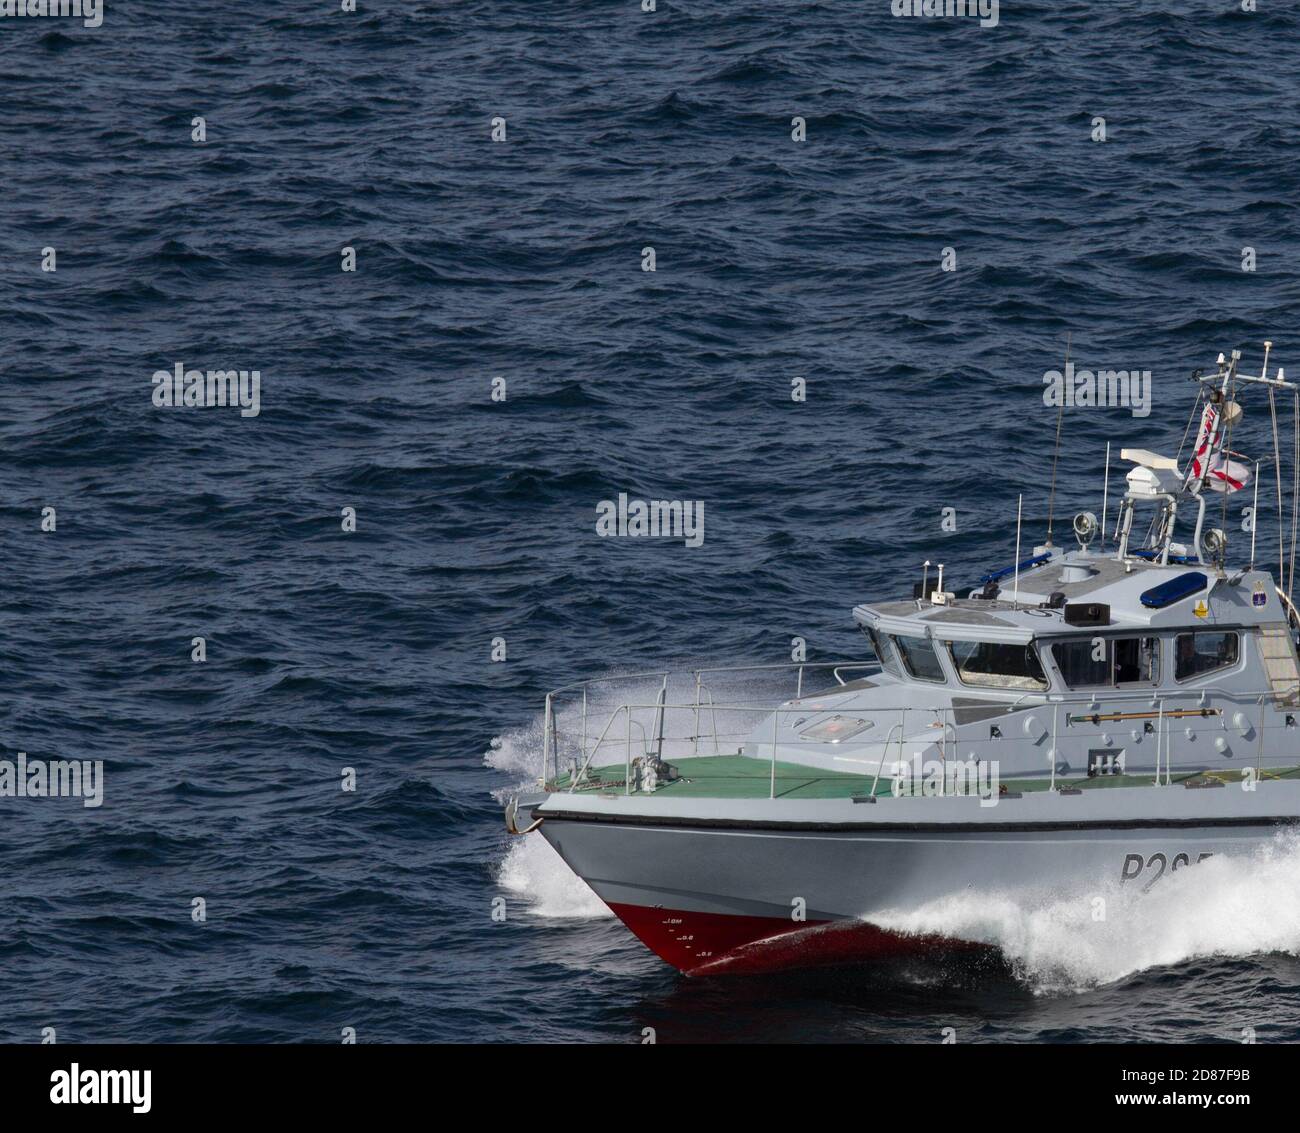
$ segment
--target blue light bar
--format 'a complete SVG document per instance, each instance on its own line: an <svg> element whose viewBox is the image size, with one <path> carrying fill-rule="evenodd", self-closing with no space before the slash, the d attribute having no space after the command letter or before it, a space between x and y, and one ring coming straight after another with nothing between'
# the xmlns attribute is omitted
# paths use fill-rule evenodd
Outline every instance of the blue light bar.
<svg viewBox="0 0 1300 1133"><path fill-rule="evenodd" d="M1018 570L1022 572L1047 562L1051 557L1051 551L1033 557L1013 566L987 574L980 579L981 583L995 582L1012 575Z"/></svg>
<svg viewBox="0 0 1300 1133"><path fill-rule="evenodd" d="M1188 572L1141 593L1140 602L1148 608L1158 609L1166 607L1202 591L1208 586L1208 578L1203 572Z"/></svg>

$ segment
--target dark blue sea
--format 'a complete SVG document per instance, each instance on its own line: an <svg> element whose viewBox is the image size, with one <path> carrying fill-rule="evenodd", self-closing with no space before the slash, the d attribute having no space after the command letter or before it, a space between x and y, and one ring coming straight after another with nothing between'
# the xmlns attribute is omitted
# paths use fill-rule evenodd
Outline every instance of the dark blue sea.
<svg viewBox="0 0 1300 1133"><path fill-rule="evenodd" d="M694 0L426 2L302 0L200 4L108 3L99 28L68 18L0 18L0 758L103 760L103 805L67 798L0 798L0 1040L161 1042L391 1042L637 1043L651 1026L660 1040L935 1042L951 1026L961 1041L1048 1042L1300 1041L1300 868L1219 881L1145 924L1091 935L1041 909L993 908L980 928L1000 957L735 981L686 980L642 948L539 840L507 837L499 797L539 773L544 692L584 677L704 664L783 663L800 636L812 661L868 657L852 605L907 593L928 558L960 586L1012 561L1017 501L1023 494L1026 540L1044 537L1057 411L1043 404L1043 376L1070 358L1079 367L1151 371L1151 411L1076 406L1065 411L1054 513L1059 543L1076 510L1100 511L1106 443L1176 451L1194 400L1189 374L1234 348L1257 373L1263 341L1300 378L1300 9L1288 2L1002 0L998 20L893 16L889 0L741 4ZM619 496L704 501L705 542L597 536L596 505ZM261 410L155 406L151 374L176 367L259 371ZM1266 415L1249 407L1234 447L1265 457ZM1273 561L1277 530L1260 525L1260 558ZM1237 498L1225 529L1242 555Z"/></svg>

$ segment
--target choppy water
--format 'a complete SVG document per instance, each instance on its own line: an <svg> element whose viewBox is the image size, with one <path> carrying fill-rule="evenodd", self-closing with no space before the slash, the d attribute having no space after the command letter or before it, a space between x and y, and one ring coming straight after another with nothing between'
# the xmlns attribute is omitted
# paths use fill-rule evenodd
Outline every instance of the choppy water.
<svg viewBox="0 0 1300 1133"><path fill-rule="evenodd" d="M1204 1040L1255 1027L1262 1042L1300 1038L1300 882L1284 864L1260 879L1218 877L1138 935L1090 935L1050 908L898 910L900 918L973 927L1004 948L1004 962L715 983L684 981L643 950L536 842L510 850L493 796L536 766L541 694L587 674L704 661L784 661L797 634L817 660L863 653L847 612L856 601L898 593L922 559L944 560L959 582L1009 560L1017 493L1042 531L1054 414L1041 404L1042 373L1061 364L1068 332L1078 365L1154 372L1151 416L1084 408L1067 413L1057 515L1099 505L1104 442L1173 449L1190 412L1188 373L1236 345L1297 366L1300 12L1286 4L1245 15L1223 0L1002 3L999 23L892 18L887 1L743 5L696 2L455 3L257 4L110 6L98 30L67 21L1 20L0 513L0 757L103 759L106 803L0 799L0 954L8 965L0 1037L146 1041L359 1039L636 1041L652 1025L661 1039L931 1039L945 1025L974 1040ZM705 501L705 545L595 537L595 505L618 494ZM149 375L175 365L261 370L262 412L153 408ZM1235 445L1263 455L1259 414ZM957 508L958 533L939 532L940 508ZM189 661L193 636L208 638L208 661ZM356 248L358 271L340 272L342 247ZM357 533L340 531L341 508L356 508ZM791 378L807 379L808 401L791 402Z"/></svg>

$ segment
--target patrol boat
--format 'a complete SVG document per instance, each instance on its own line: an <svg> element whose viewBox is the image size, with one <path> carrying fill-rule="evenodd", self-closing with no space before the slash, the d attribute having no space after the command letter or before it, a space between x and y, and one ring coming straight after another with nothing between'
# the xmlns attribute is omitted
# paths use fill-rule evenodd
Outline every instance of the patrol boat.
<svg viewBox="0 0 1300 1133"><path fill-rule="evenodd" d="M790 666L788 687L770 700L721 696L722 688L773 677L774 667L655 674L656 695L620 696L647 675L574 685L546 696L540 789L508 801L505 820L511 833L538 832L649 948L690 975L752 972L860 960L973 943L891 929L891 913L947 898L1012 890L1029 898L1146 889L1212 855L1253 855L1300 820L1300 675L1291 588L1296 540L1295 484L1291 484L1289 558L1276 405L1280 392L1300 400L1281 370L1269 378L1267 343L1260 375L1239 373L1240 351L1203 376L1182 443L1202 410L1188 463L1141 449L1121 450L1129 469L1113 526L1108 523L1109 451L1101 521L1088 511L1073 517L1074 547L1046 543L1011 559L961 596L926 566L910 598L856 606L852 615L870 642L876 661ZM1231 566L1225 517L1228 496L1251 487L1257 517L1262 467L1277 481L1279 576L1256 563L1254 525ZM1247 390L1266 390L1272 415L1273 459L1250 460L1228 447Z"/></svg>

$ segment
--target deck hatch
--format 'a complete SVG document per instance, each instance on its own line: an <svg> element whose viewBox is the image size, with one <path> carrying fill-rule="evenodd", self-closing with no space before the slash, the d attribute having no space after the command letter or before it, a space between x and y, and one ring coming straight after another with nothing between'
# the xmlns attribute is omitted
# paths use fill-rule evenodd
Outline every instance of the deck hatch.
<svg viewBox="0 0 1300 1133"><path fill-rule="evenodd" d="M1156 609L1164 608L1204 590L1208 585L1208 578L1204 573L1198 571L1186 573L1141 593L1140 600L1145 607Z"/></svg>
<svg viewBox="0 0 1300 1133"><path fill-rule="evenodd" d="M839 743L872 727L872 721L838 714L823 720L799 733L801 738L820 742Z"/></svg>

